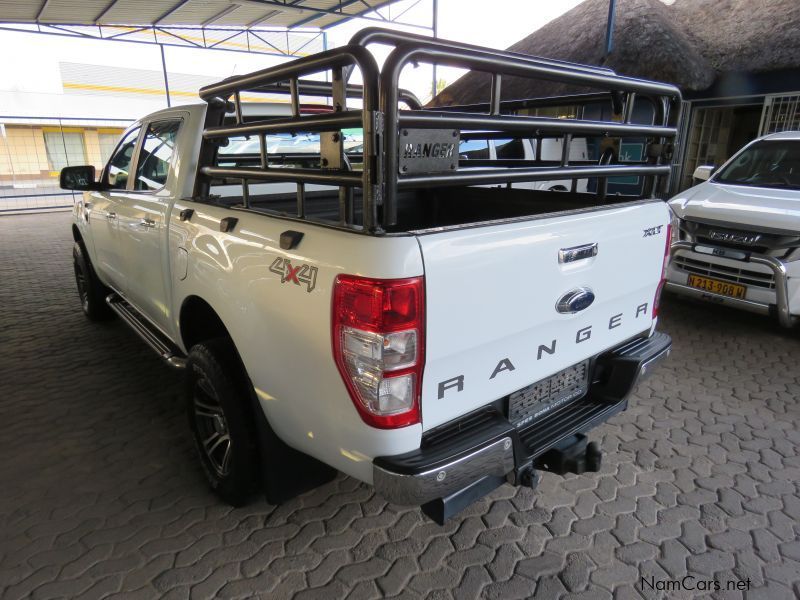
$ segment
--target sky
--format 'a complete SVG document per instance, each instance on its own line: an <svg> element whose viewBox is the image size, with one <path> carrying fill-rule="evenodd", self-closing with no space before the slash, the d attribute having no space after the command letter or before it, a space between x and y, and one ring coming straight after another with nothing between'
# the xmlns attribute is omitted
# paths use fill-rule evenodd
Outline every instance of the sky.
<svg viewBox="0 0 800 600"><path fill-rule="evenodd" d="M502 49L507 47L579 4L583 0L439 0L439 37ZM431 0L422 0L419 5L403 15L402 20L429 26L431 18ZM329 38L339 44L345 43L353 32L367 25L379 25L362 20L349 23L332 29ZM381 11L385 14L398 14L412 4L414 0L402 0ZM408 29L425 34L427 30L417 29Z"/></svg>
<svg viewBox="0 0 800 600"><path fill-rule="evenodd" d="M583 0L439 0L438 21L438 37L499 49L503 50L579 4ZM410 68L404 72L401 85L412 90L421 98L430 97L432 85L432 72L429 67L420 66L414 74ZM329 35L329 44L338 46L346 44L352 34L363 27L380 25L374 22L359 20L331 29ZM432 0L423 0L403 16L401 20L429 26L431 22ZM447 68L437 70L437 78L452 84L464 71ZM413 0L403 0L382 11L396 15L413 4ZM412 28L402 28L412 32L430 36L430 29ZM378 59L384 58L386 53L377 51Z"/></svg>

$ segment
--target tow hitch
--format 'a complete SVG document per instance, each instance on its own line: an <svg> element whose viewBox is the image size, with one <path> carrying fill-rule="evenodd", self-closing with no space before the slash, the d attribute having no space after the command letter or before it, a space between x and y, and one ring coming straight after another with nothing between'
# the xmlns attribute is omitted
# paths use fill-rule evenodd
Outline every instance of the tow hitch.
<svg viewBox="0 0 800 600"><path fill-rule="evenodd" d="M602 462L602 452L596 442L589 443L586 434L575 434L566 438L547 451L535 461L535 468L543 471L547 471L562 475L569 473L581 474L585 472L598 472Z"/></svg>

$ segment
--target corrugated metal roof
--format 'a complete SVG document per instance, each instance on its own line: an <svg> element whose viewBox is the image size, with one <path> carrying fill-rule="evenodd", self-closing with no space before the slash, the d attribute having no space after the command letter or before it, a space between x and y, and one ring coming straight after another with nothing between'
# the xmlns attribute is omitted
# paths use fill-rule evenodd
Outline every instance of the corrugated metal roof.
<svg viewBox="0 0 800 600"><path fill-rule="evenodd" d="M16 0L0 0L0 22L87 25L128 25L141 26L164 25L202 26L209 25L243 28L258 27L301 27L326 28L388 5L398 0L168 0L30 0L23 2Z"/></svg>

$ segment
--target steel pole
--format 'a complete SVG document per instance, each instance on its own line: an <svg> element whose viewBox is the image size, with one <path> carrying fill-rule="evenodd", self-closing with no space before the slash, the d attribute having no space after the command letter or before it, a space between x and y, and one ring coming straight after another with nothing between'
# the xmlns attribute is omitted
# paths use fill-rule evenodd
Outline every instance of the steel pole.
<svg viewBox="0 0 800 600"><path fill-rule="evenodd" d="M615 23L615 16L616 0L609 0L609 7L607 23L606 40L606 57L612 52L613 46L613 31Z"/></svg>
<svg viewBox="0 0 800 600"><path fill-rule="evenodd" d="M169 86L167 71L166 66L164 44L159 44L161 56L162 66L166 96L167 107L171 107L171 102Z"/></svg>
<svg viewBox="0 0 800 600"><path fill-rule="evenodd" d="M438 0L432 0L432 30L433 38L438 38ZM437 66L435 62L432 65L432 99L437 95Z"/></svg>

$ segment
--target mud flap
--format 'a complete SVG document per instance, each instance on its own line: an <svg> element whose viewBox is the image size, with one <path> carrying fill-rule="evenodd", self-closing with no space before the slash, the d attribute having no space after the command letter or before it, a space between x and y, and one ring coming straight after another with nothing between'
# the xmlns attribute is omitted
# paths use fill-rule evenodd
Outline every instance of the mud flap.
<svg viewBox="0 0 800 600"><path fill-rule="evenodd" d="M309 456L286 445L274 432L268 422L254 393L251 393L251 399L253 414L256 420L262 483L267 502L274 505L279 505L299 495L332 481L337 476L337 470Z"/></svg>

